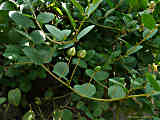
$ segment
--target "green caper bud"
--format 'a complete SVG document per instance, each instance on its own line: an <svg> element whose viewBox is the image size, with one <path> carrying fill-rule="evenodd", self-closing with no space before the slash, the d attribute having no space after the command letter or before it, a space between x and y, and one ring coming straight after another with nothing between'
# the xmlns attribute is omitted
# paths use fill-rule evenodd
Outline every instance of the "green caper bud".
<svg viewBox="0 0 160 120"><path fill-rule="evenodd" d="M101 70L101 66L96 66L94 69L96 72Z"/></svg>
<svg viewBox="0 0 160 120"><path fill-rule="evenodd" d="M80 58L84 58L85 57L87 53L86 50L79 50L77 54L78 57Z"/></svg>
<svg viewBox="0 0 160 120"><path fill-rule="evenodd" d="M67 55L70 56L75 56L76 52L76 51L75 47L73 47L67 50Z"/></svg>

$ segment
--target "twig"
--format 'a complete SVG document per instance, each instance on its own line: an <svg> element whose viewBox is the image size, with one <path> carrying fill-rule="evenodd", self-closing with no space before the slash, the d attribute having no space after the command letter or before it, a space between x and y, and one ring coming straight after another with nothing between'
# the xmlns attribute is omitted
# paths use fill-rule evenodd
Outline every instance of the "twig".
<svg viewBox="0 0 160 120"><path fill-rule="evenodd" d="M152 95L150 94L146 94L132 95L120 98L105 99L91 97L85 96L87 95L82 94L78 91L76 90L66 83L53 74L48 68L43 65L41 65L49 74L61 83L67 87L75 93L80 96L84 98L86 98L90 100L104 102L108 102L119 101L132 98L143 97L148 97Z"/></svg>

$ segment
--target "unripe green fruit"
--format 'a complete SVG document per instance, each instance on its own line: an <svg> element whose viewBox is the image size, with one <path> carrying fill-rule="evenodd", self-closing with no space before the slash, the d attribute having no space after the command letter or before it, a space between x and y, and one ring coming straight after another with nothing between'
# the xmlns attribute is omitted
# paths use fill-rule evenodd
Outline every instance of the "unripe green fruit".
<svg viewBox="0 0 160 120"><path fill-rule="evenodd" d="M79 50L77 54L78 57L80 58L84 58L85 57L87 53L86 50Z"/></svg>
<svg viewBox="0 0 160 120"><path fill-rule="evenodd" d="M101 70L101 66L97 66L93 69L97 72Z"/></svg>
<svg viewBox="0 0 160 120"><path fill-rule="evenodd" d="M67 55L70 56L75 56L76 52L76 51L75 47L73 47L67 50Z"/></svg>

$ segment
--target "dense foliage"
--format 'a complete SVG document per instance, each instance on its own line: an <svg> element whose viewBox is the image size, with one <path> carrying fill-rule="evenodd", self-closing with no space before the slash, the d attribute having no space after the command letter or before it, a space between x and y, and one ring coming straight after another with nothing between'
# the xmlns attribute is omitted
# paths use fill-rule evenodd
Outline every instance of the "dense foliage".
<svg viewBox="0 0 160 120"><path fill-rule="evenodd" d="M160 120L160 77L159 73L160 57L160 1L156 0L152 1L148 0L0 0L0 83L1 87L0 100L0 117L5 120L48 120L53 119L57 120L61 119L66 120L121 120L132 120L137 119L156 120Z"/></svg>

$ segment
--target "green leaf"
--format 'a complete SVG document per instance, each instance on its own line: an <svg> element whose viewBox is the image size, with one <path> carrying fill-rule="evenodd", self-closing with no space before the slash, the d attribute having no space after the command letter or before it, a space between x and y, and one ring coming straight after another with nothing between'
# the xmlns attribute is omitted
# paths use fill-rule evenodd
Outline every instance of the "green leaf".
<svg viewBox="0 0 160 120"><path fill-rule="evenodd" d="M96 80L96 81L102 81L105 80L106 78L108 78L109 74L108 72L105 72L105 71L99 71L95 73L96 72L90 69L87 69L85 72L86 72L86 73L89 77L93 77L94 80ZM95 74L94 73L95 73Z"/></svg>
<svg viewBox="0 0 160 120"><path fill-rule="evenodd" d="M34 112L30 110L29 112L28 110L27 114L26 112L22 119L23 120L34 120L35 118L35 113Z"/></svg>
<svg viewBox="0 0 160 120"><path fill-rule="evenodd" d="M114 6L114 2L111 0L105 0L106 2L110 7L111 8L115 7Z"/></svg>
<svg viewBox="0 0 160 120"><path fill-rule="evenodd" d="M85 28L78 34L77 39L78 40L79 40L92 30L95 26L96 25L91 25Z"/></svg>
<svg viewBox="0 0 160 120"><path fill-rule="evenodd" d="M25 55L30 58L32 62L38 65L45 63L49 63L52 59L54 49L52 48L47 48L49 47L44 48L46 47L42 48L44 47L40 48L42 47L36 49L36 48L25 47L23 50Z"/></svg>
<svg viewBox="0 0 160 120"><path fill-rule="evenodd" d="M62 2L62 6L66 12L72 25L74 29L76 28L76 24L71 14L66 5L67 4Z"/></svg>
<svg viewBox="0 0 160 120"><path fill-rule="evenodd" d="M74 65L78 64L79 67L83 68L87 68L87 63L83 60L80 59L80 63L78 58L74 58L72 61L72 64L76 64ZM79 65L78 63L79 61Z"/></svg>
<svg viewBox="0 0 160 120"><path fill-rule="evenodd" d="M79 4L80 3L76 1L78 0L71 0L71 1L76 8L78 8L82 16L83 14L84 16L84 11L83 7Z"/></svg>
<svg viewBox="0 0 160 120"><path fill-rule="evenodd" d="M113 85L109 87L108 90L108 95L112 98L122 98L126 96L126 92L125 91L121 86L117 85Z"/></svg>
<svg viewBox="0 0 160 120"><path fill-rule="evenodd" d="M151 37L152 39L154 35L155 36L158 31L158 29L151 30L149 29L145 29L143 33L143 38L145 38L147 40L151 39Z"/></svg>
<svg viewBox="0 0 160 120"><path fill-rule="evenodd" d="M137 45L139 46L134 46L128 49L127 51L127 55L130 55L135 53L144 47L141 45Z"/></svg>
<svg viewBox="0 0 160 120"><path fill-rule="evenodd" d="M45 35L42 31L38 30L33 31L30 35L31 36L33 41L35 44L39 44L44 43L45 39L46 41Z"/></svg>
<svg viewBox="0 0 160 120"><path fill-rule="evenodd" d="M96 10L103 0L93 0L91 4L90 4L88 8L87 6L86 12L88 13L86 13L88 17Z"/></svg>
<svg viewBox="0 0 160 120"><path fill-rule="evenodd" d="M6 97L0 97L0 106L2 104L7 100Z"/></svg>
<svg viewBox="0 0 160 120"><path fill-rule="evenodd" d="M67 63L61 62L59 62L55 64L54 67L53 72L59 76L64 78L69 72L69 67Z"/></svg>
<svg viewBox="0 0 160 120"><path fill-rule="evenodd" d="M48 31L59 41L65 40L70 34L71 32L71 30L62 30L62 31L54 26L50 25L45 25Z"/></svg>
<svg viewBox="0 0 160 120"><path fill-rule="evenodd" d="M11 11L9 12L9 16L17 25L21 25L23 27L27 28L32 27L30 28L35 28L34 22L26 16L21 13L18 11Z"/></svg>
<svg viewBox="0 0 160 120"><path fill-rule="evenodd" d="M16 88L17 89L13 89L8 92L8 100L9 104L11 104L17 106L20 104L21 98L21 93L20 89Z"/></svg>
<svg viewBox="0 0 160 120"><path fill-rule="evenodd" d="M48 23L54 19L55 18L54 14L45 12L44 13L40 13L37 17L37 20L41 23Z"/></svg>
<svg viewBox="0 0 160 120"><path fill-rule="evenodd" d="M72 116L73 116L71 111L67 109L66 108L63 112L62 117L63 120L72 120Z"/></svg>
<svg viewBox="0 0 160 120"><path fill-rule="evenodd" d="M154 89L158 91L160 91L160 86L156 79L156 76L155 75L150 73L146 73L145 75L148 82L149 80L149 82Z"/></svg>
<svg viewBox="0 0 160 120"><path fill-rule="evenodd" d="M75 85L74 88L76 90L81 94L87 96L88 97L92 97L96 92L96 90L95 86L89 83L84 83L86 84L79 85Z"/></svg>
<svg viewBox="0 0 160 120"><path fill-rule="evenodd" d="M97 71L94 77L95 80L100 81L105 80L107 77L108 79L109 73L104 71L99 71L98 73Z"/></svg>
<svg viewBox="0 0 160 120"><path fill-rule="evenodd" d="M156 25L156 21L155 20L151 14L147 14L146 13L142 14L141 18L142 16L141 20L142 18L142 22L146 28L150 29L154 29Z"/></svg>
<svg viewBox="0 0 160 120"><path fill-rule="evenodd" d="M128 0L129 4L131 9L137 10L142 9L146 9L146 7L147 7L149 3L148 4L148 0Z"/></svg>

